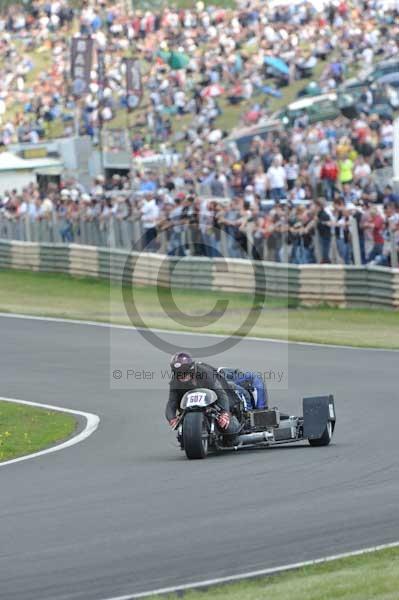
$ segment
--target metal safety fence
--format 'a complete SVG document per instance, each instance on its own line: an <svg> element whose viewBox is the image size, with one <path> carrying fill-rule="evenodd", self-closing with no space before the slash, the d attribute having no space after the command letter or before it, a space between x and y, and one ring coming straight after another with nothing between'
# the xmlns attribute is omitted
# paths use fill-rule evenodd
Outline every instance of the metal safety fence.
<svg viewBox="0 0 399 600"><path fill-rule="evenodd" d="M20 217L10 217L0 213L0 239L44 243L74 243L83 245L149 252L173 256L199 256L253 259L282 263L307 264L315 263L350 264L360 265L365 263L365 258L371 251L372 241L359 239L358 225L354 216L349 219L349 234L346 240L336 238L336 227L331 227L331 236L326 240L321 239L317 227L314 230L312 240L305 245L304 238L290 235L288 229L268 237L258 231L251 222L238 230L233 231L227 227L205 229L194 225L174 226L166 228L161 226L145 228L138 212L122 219L112 213L105 217L94 217L80 216L70 219L53 212L45 217L32 219L28 214ZM392 231L388 237L382 251L389 257L389 265L396 268L398 264L398 244L397 235Z"/></svg>

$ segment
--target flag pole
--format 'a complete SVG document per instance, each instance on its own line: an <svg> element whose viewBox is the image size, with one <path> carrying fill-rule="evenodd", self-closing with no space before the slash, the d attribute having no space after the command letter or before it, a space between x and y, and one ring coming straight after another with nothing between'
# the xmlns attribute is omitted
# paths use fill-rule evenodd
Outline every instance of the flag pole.
<svg viewBox="0 0 399 600"><path fill-rule="evenodd" d="M102 112L104 100L105 76L105 53L102 48L98 47L97 50L97 70L98 74L99 96L98 121L98 129L99 137L98 141L99 145L100 161L101 174L105 176L104 155L103 132L103 119Z"/></svg>

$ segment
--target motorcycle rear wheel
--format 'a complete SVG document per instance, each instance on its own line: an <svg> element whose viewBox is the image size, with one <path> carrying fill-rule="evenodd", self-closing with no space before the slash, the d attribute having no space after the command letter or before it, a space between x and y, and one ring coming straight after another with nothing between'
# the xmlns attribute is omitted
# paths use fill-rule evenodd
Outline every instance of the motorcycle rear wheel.
<svg viewBox="0 0 399 600"><path fill-rule="evenodd" d="M188 459L202 459L206 457L208 453L208 439L209 435L207 425L207 419L203 412L189 412L184 416L183 429L183 443L185 452Z"/></svg>

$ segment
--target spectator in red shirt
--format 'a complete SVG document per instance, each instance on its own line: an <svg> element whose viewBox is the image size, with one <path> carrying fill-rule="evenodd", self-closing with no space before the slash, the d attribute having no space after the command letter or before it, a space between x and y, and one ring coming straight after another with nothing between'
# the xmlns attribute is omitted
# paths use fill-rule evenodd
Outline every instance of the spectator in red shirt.
<svg viewBox="0 0 399 600"><path fill-rule="evenodd" d="M327 200L332 201L334 197L336 186L336 182L338 175L338 166L331 156L327 156L324 161L321 171L321 179L323 186L324 190L324 194Z"/></svg>
<svg viewBox="0 0 399 600"><path fill-rule="evenodd" d="M342 18L344 18L348 15L349 9L347 2L343 1L338 5L338 12Z"/></svg>
<svg viewBox="0 0 399 600"><path fill-rule="evenodd" d="M384 242L383 231L384 231L385 223L384 219L381 215L376 207L371 207L370 212L370 217L369 226L371 230L373 242L373 246L367 258L367 262L371 262L378 256L382 254Z"/></svg>

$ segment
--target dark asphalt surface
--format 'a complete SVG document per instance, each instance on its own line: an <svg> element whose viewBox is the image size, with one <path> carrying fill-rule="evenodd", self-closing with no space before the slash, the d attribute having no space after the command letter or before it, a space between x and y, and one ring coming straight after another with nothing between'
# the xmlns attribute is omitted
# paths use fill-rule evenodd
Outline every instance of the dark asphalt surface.
<svg viewBox="0 0 399 600"><path fill-rule="evenodd" d="M273 392L273 403L294 414L301 410L301 396L334 392L338 421L333 445L318 449L303 445L211 457L204 461L186 461L163 417L166 390L148 381L133 390L111 389L109 372L124 361L133 361L136 370L167 367L167 355L153 348L136 332L95 327L79 325L1 318L0 395L74 408L98 414L102 418L98 431L86 441L66 450L0 469L0 597L9 600L95 600L295 562L399 540L399 450L398 353L279 344L245 340L217 361L259 369L271 364L289 368L289 387ZM193 341L189 337L170 334L167 339L179 347Z"/></svg>

